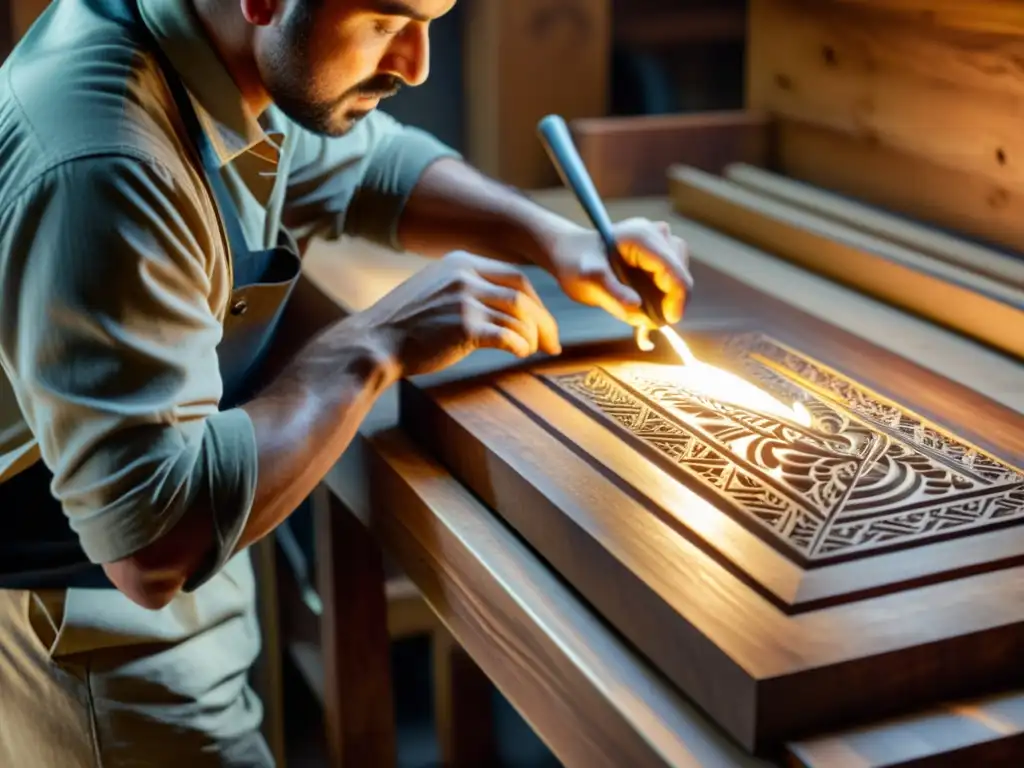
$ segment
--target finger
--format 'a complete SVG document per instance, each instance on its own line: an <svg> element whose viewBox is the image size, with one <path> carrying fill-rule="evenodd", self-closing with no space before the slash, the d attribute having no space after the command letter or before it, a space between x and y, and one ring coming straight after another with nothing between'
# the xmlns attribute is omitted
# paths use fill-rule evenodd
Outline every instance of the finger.
<svg viewBox="0 0 1024 768"><path fill-rule="evenodd" d="M524 275L521 282L511 276L497 273L493 281L481 280L481 284L476 288L478 298L487 306L506 314L517 318L527 326L535 335L533 343L548 354L556 355L561 353L557 322L541 301ZM520 290L517 285L524 285L530 290ZM498 280L508 280L504 284Z"/></svg>
<svg viewBox="0 0 1024 768"><path fill-rule="evenodd" d="M605 282L590 280L577 289L575 298L583 303L602 309L617 319L635 327L646 326L653 326L651 321L642 310L638 296L636 301L624 302L609 291Z"/></svg>
<svg viewBox="0 0 1024 768"><path fill-rule="evenodd" d="M524 336L535 350L541 344L540 333L536 317L531 311L529 305L533 302L529 297L512 289L499 286L481 280L481 285L477 288L476 297L482 304L489 322L496 322L496 318L506 318L515 323L515 327L507 326Z"/></svg>
<svg viewBox="0 0 1024 768"><path fill-rule="evenodd" d="M644 238L622 242L619 246L625 260L632 265L640 268L649 273L658 289L663 293L663 311L669 323L678 322L681 317L681 310L685 296L693 283L687 267L688 260L684 243L676 238L668 239L648 235Z"/></svg>
<svg viewBox="0 0 1024 768"><path fill-rule="evenodd" d="M492 323L484 322L475 329L474 340L478 348L486 348L497 349L509 352L520 358L526 358L532 355L533 351L524 337L505 326Z"/></svg>
<svg viewBox="0 0 1024 768"><path fill-rule="evenodd" d="M512 265L483 257L475 256L472 263L474 270L485 279L491 282L521 291L531 296L537 303L542 305L542 302L533 285L524 273Z"/></svg>

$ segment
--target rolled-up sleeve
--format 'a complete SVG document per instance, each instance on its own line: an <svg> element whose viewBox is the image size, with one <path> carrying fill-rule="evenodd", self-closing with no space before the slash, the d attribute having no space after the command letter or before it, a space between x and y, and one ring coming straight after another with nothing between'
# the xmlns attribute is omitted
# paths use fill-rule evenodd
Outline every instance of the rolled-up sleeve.
<svg viewBox="0 0 1024 768"><path fill-rule="evenodd" d="M398 223L407 201L425 170L438 159L449 157L459 158L460 154L423 130L402 124L383 112L375 111L365 117L345 136L333 138L319 136L295 126L289 128L294 145L284 221L301 237L312 235L333 239L346 235L361 237L399 250Z"/></svg>
<svg viewBox="0 0 1024 768"><path fill-rule="evenodd" d="M256 488L257 458L253 426L244 410L218 411L222 387L216 351L223 329L210 302L210 269L215 233L208 230L195 188L155 162L130 157L100 156L67 161L47 171L0 213L0 287L0 358L13 384L21 409L54 476L53 489L91 561L103 564L127 557L158 539L192 509L212 516L216 542L207 571L191 579L193 588L210 576L232 553L249 514Z"/></svg>

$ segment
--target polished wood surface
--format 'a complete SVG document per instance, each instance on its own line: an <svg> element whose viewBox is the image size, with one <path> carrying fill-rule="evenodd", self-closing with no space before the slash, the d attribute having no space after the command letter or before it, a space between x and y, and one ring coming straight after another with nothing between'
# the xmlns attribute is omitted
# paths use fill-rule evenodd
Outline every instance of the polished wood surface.
<svg viewBox="0 0 1024 768"><path fill-rule="evenodd" d="M899 767L960 768L967 766L1018 766L1024 755L1024 694L1016 691L982 699L951 702L908 718L883 722L825 735L789 745L790 764L802 768L895 768Z"/></svg>
<svg viewBox="0 0 1024 768"><path fill-rule="evenodd" d="M661 766L735 768L758 765L712 727L591 612L551 570L441 466L416 450L401 433L384 432L360 446L371 472L360 490L336 474L328 482L344 494L365 496L367 521L375 535L405 564L429 602L460 642L567 767Z"/></svg>
<svg viewBox="0 0 1024 768"><path fill-rule="evenodd" d="M877 557L806 578L799 567L782 567L777 554L737 535L724 546L720 529L701 542L700 534L670 518L673 511L692 502L678 481L664 498L652 498L659 479L636 468L637 453L628 450L615 466L633 465L631 481L611 472L594 454L615 448L554 438L546 415L554 406L536 406L528 393L519 404L509 391L522 395L527 385L510 373L496 379L437 388L428 380L406 385L403 424L426 447L508 521L604 615L739 741L753 749L856 718L928 704L938 698L982 692L1013 676L1012 645L1024 638L1021 568L1013 567L1020 550L998 535L954 547L944 542ZM696 293L682 331L691 337L703 330L760 331L1015 467L1024 466L1024 426L1018 413L823 322L817 321L704 265L695 264ZM775 579L776 601L765 595L754 571ZM953 651L966 660L955 667L944 662ZM601 359L619 362L621 351Z"/></svg>
<svg viewBox="0 0 1024 768"><path fill-rule="evenodd" d="M608 199L667 194L668 188L666 169L673 163L684 163L718 173L731 163L741 162L764 166L769 160L770 122L767 115L746 111L673 115L577 119L570 126L580 154L600 194Z"/></svg>
<svg viewBox="0 0 1024 768"><path fill-rule="evenodd" d="M747 57L747 106L777 117L776 158L781 172L1013 248L1023 250L1024 180L1020 159L1024 150L1017 107L1023 88L1017 63L1024 48L1024 33L1015 4L989 0L966 3L937 0L857 2L818 2L814 0L751 0Z"/></svg>
<svg viewBox="0 0 1024 768"><path fill-rule="evenodd" d="M519 540L484 507L436 464L403 440L408 459L432 466L416 491L447 488L472 501L473 514L460 515L447 503L440 503L422 521L415 551L403 551L398 560L419 565L412 577L420 587L427 583L446 599L431 601L453 634L569 766L590 764L571 760L567 732L556 741L542 732L556 730L546 698L539 703L516 690L535 687L560 691L547 672L525 678L508 670L495 678L493 665L482 662L489 656L516 655L507 644L487 637L528 634L530 646L549 649L551 666L574 670L568 697L584 711L593 697L614 707L651 694L651 687L629 683L614 673L626 664L648 667L562 582L544 581L536 592L520 575L550 568L526 548L507 549L505 543ZM638 215L669 221L675 233L687 239L694 261L730 273L738 282L780 298L815 319L839 325L861 341L851 345L851 365L858 367L866 349L883 349L953 382L953 392L977 392L1017 416L1024 410L1024 389L1020 366L978 344L675 215L667 199L614 201L609 207L616 220ZM347 241L339 244L317 243L307 258L306 274L345 311L365 308L424 264L424 259ZM648 732L673 734L690 744L691 754L676 765L743 766L741 750L720 738L716 727L659 681L655 686L666 698L649 700L649 718L627 718ZM370 504L369 455L379 449L359 441L347 453L326 481L348 508L369 524L382 518L408 519L410 505ZM549 278L531 270L531 277L559 321L567 349L609 338L629 339L629 332L596 311L566 301ZM363 426L363 435L373 436L391 428L397 421L397 392L390 390ZM581 222L585 218L571 196L559 190L535 195L545 205ZM486 372L509 364L503 357L480 354L468 359L469 372ZM391 537L406 530L389 522L374 533L387 550L396 551ZM924 406L941 410L944 392L919 391ZM592 617L584 624L545 620L549 610L561 617L583 614ZM483 611L494 601L513 607L508 614ZM599 730L583 728L574 738L602 738ZM610 655L596 638L611 638L618 651ZM698 293L712 282L698 270ZM983 593L978 604L963 609L985 613ZM549 594L563 595L566 602L546 603Z"/></svg>

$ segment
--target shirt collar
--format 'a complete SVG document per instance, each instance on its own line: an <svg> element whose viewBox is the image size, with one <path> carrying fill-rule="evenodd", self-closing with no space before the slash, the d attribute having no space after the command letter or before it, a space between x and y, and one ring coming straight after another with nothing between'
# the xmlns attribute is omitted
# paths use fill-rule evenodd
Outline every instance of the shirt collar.
<svg viewBox="0 0 1024 768"><path fill-rule="evenodd" d="M245 109L240 91L210 43L202 26L188 0L139 0L139 7L143 19L191 96L199 121L209 137L222 165L226 165L243 152L256 149L258 153L276 155L276 147L269 141L258 120Z"/></svg>

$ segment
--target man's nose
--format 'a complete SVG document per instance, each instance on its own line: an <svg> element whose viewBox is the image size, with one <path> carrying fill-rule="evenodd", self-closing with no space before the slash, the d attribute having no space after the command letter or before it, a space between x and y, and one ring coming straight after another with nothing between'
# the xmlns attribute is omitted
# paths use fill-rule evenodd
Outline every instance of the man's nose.
<svg viewBox="0 0 1024 768"><path fill-rule="evenodd" d="M390 74L396 75L408 86L422 85L429 76L430 47L428 25L424 23L411 23L394 42L388 53L385 70Z"/></svg>

